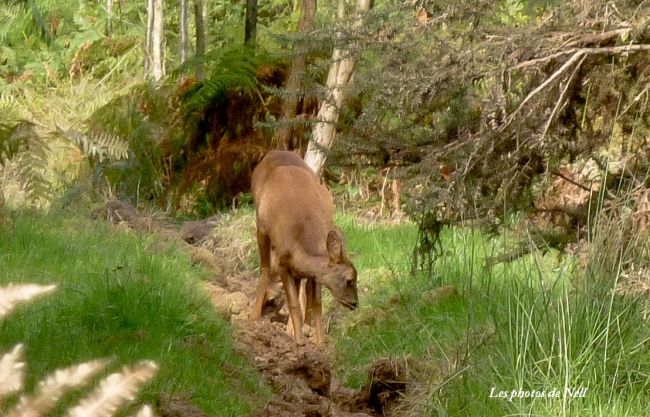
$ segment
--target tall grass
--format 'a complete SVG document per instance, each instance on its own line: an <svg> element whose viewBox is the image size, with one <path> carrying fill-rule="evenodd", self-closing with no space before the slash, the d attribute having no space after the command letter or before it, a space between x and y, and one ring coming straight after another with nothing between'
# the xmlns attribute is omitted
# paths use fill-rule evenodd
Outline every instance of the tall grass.
<svg viewBox="0 0 650 417"><path fill-rule="evenodd" d="M412 415L484 416L488 415L637 416L650 414L650 328L642 316L640 300L613 292L622 265L633 252L625 241L616 239L611 225L594 232L590 268L583 268L575 259L552 252L545 255L535 253L512 263L485 268L484 261L507 237L496 240L465 229L447 230L443 236L444 255L437 262L433 283L426 276L410 275L407 261L414 234L412 226L401 226L393 229L365 230L350 222L343 224L353 252L359 252L360 283L374 289L361 297L362 310L348 316L336 336L338 373L349 383L360 386L365 380L367 371L375 357L415 357L413 376L417 381L404 405L405 413ZM520 390L559 391L558 398L516 398L492 398L490 392ZM431 288L437 285L453 285L461 294L441 299L431 297ZM570 398L568 392L585 387L584 397ZM380 266L388 273L384 276L373 273ZM365 254L368 249L389 255ZM371 264L364 261L367 256L376 258Z"/></svg>
<svg viewBox="0 0 650 417"><path fill-rule="evenodd" d="M114 367L150 358L159 364L159 374L143 393L142 398L151 403L164 402L179 394L211 416L245 415L269 394L242 357L233 351L229 324L216 315L199 285L203 272L190 264L186 255L172 247L165 247L153 237L125 231L62 213L45 215L23 213L10 215L10 221L0 227L0 282L57 284L58 290L55 295L36 304L23 307L4 323L0 335L0 352L19 342L24 342L30 370L27 383L28 388L55 369L99 357L111 359Z"/></svg>

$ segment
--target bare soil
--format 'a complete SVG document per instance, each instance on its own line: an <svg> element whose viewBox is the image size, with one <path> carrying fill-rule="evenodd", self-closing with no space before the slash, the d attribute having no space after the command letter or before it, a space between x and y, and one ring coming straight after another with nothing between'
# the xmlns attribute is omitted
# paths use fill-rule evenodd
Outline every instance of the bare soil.
<svg viewBox="0 0 650 417"><path fill-rule="evenodd" d="M94 211L92 215L139 230L158 233L168 240L178 241L194 260L214 271L214 279L204 285L216 310L232 322L235 347L253 363L273 392L271 400L261 409L254 411L253 416L268 417L302 416L307 417L361 417L390 415L406 388L406 368L403 363L386 359L378 360L371 370L368 384L359 391L345 387L332 374L334 353L331 346L315 346L311 341L311 328L304 326L308 340L305 346L298 346L286 332L287 312L283 310L284 296L279 283L270 292L265 308L265 317L253 323L247 318L254 299L257 274L243 267L241 253L250 253L252 245L249 238L245 248L238 240L247 226L237 225L238 234L224 234L219 220L214 218L201 222L192 222L176 227L165 221L138 213L136 209L125 203L113 201L101 209ZM175 399L162 409L164 415L185 417L197 415L196 409L182 399ZM224 252L229 252L236 262L225 265Z"/></svg>

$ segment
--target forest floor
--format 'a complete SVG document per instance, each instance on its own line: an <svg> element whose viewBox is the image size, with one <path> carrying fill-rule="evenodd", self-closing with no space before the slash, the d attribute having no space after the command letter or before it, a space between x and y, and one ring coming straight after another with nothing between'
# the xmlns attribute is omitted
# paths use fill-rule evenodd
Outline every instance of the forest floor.
<svg viewBox="0 0 650 417"><path fill-rule="evenodd" d="M263 408L254 412L254 416L306 416L361 417L385 415L397 402L405 388L406 382L403 362L384 359L376 361L366 384L359 389L352 389L345 386L333 376L333 362L334 354L332 345L316 346L311 342L311 329L305 325L308 342L303 346L298 346L286 332L287 312L281 307L285 302L279 282L271 291L265 306L265 316L260 320L252 323L248 318L255 294L257 274L243 263L241 254L242 248L234 234L214 232L223 228L215 228L217 219L187 222L179 228L164 220L141 214L129 205L118 202L109 202L104 209L94 212L101 217L105 217L115 223L123 223L136 230L152 232L162 235L166 240L176 242L187 251L193 261L200 263L213 273L213 278L205 282L205 289L218 312L229 318L233 326L234 345L261 374L265 382L271 387L273 395ZM175 409L179 414L184 415L182 406Z"/></svg>

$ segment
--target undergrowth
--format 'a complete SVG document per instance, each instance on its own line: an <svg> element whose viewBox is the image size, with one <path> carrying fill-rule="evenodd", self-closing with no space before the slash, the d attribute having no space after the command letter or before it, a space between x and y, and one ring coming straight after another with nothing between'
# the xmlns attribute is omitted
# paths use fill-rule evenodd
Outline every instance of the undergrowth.
<svg viewBox="0 0 650 417"><path fill-rule="evenodd" d="M605 268L598 261L604 251L616 251L621 242L604 240L607 247L596 246L593 250L591 267L586 267L573 258L552 251L544 255L537 252L512 263L486 267L484 262L506 238L492 238L464 229L447 229L442 236L444 251L437 261L433 276L411 271L409 260L416 231L413 225L373 228L359 227L349 218L341 222L348 238L349 247L359 271L360 310L345 316L333 337L337 352L337 373L346 382L356 387L363 385L373 362L380 357L409 358L413 381L398 411L405 415L457 416L511 415L578 416L636 416L648 414L650 379L650 330L643 317L640 300L613 292L617 279L616 264ZM517 398L520 391L544 391L547 398ZM511 396L516 389L515 398L495 398L500 390ZM584 388L582 396L570 397L569 391ZM548 398L552 390L559 390L558 398Z"/></svg>

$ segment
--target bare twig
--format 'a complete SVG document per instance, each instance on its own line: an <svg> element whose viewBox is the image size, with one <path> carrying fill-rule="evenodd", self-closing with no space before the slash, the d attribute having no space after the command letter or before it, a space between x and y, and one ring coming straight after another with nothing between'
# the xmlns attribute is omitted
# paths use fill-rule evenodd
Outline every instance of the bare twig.
<svg viewBox="0 0 650 417"><path fill-rule="evenodd" d="M627 27L625 28L621 28L601 33L594 34L590 34L571 41L561 47L570 47L583 46L591 44L595 44L601 42L607 41L613 39L630 32L631 28Z"/></svg>
<svg viewBox="0 0 650 417"><path fill-rule="evenodd" d="M558 51L546 56L521 62L507 69L509 71L534 66L567 55L574 54L580 51L589 55L602 54L613 54L629 52L633 52L646 51L650 50L650 45L642 44L636 45L626 45L610 47L582 48L577 48L573 47L565 50ZM575 40L570 43L573 44Z"/></svg>
<svg viewBox="0 0 650 417"><path fill-rule="evenodd" d="M553 170L555 171L551 171L551 174L559 177L569 182L574 185L575 185L584 190L591 193L593 190L592 188L578 182L560 172L561 171Z"/></svg>
<svg viewBox="0 0 650 417"><path fill-rule="evenodd" d="M560 51L548 56L524 62L509 69L510 71L514 69L521 68L550 60L551 59L572 53L573 54L565 63L540 85L530 92L514 111L506 118L506 122L498 130L503 131L508 125L512 123L517 115L530 100L541 91L548 86L567 70L568 68L585 55L616 54L650 51L650 44L638 44L636 45L629 45L610 47L588 48L574 48L564 51Z"/></svg>
<svg viewBox="0 0 650 417"><path fill-rule="evenodd" d="M384 205L385 199L385 189L390 172L390 168L389 167L384 178L383 184L381 190L381 204L380 209L379 216L380 218L383 214Z"/></svg>
<svg viewBox="0 0 650 417"><path fill-rule="evenodd" d="M579 69L586 58L585 54L575 67L571 75L567 81L547 121L544 128L541 138L543 140L554 118L562 104L564 100L566 93L574 78Z"/></svg>
<svg viewBox="0 0 650 417"><path fill-rule="evenodd" d="M559 51L552 54L546 56L525 61L518 64L509 68L508 71L512 71L518 69L524 68L537 65L565 55L568 55L574 53L579 49L575 48L572 48L565 50Z"/></svg>
<svg viewBox="0 0 650 417"><path fill-rule="evenodd" d="M532 99L535 95L541 91L550 84L556 79L568 68L572 65L580 58L585 54L584 50L580 49L566 62L546 80L532 91L519 105L516 110L507 117L506 122L499 130L505 129L514 119L518 113L522 110L526 103Z"/></svg>

